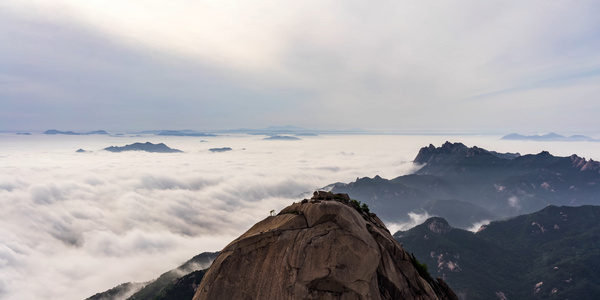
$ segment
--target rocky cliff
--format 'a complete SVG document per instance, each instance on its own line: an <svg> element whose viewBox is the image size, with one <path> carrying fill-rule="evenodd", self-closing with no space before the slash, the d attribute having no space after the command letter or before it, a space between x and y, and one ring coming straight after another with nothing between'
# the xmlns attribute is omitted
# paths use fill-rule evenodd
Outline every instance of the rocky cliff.
<svg viewBox="0 0 600 300"><path fill-rule="evenodd" d="M193 300L214 299L403 299L457 299L454 293L441 279L433 280L422 265L396 242L376 215L369 213L367 208L352 200L345 194L334 194L326 192L316 192L311 199L290 205L275 216L271 216L258 223L223 249L206 274Z"/></svg>

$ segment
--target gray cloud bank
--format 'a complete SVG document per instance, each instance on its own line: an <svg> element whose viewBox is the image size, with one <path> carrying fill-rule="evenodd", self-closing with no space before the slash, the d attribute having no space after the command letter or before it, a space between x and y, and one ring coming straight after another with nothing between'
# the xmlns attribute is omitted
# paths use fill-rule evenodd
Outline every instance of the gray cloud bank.
<svg viewBox="0 0 600 300"><path fill-rule="evenodd" d="M600 8L597 1L505 1L501 2L461 1L411 4L403 2L313 1L298 3L271 1L236 2L227 5L220 1L191 2L187 1L130 1L119 3L61 0L46 2L27 0L7 0L0 3L0 98L0 128L16 130L43 130L56 127L80 129L213 128L262 127L275 124L294 124L307 127L352 128L357 127L394 130L479 130L513 132L523 128L533 131L580 131L598 127L596 95L599 91L600 69L600 21L595 14Z"/></svg>

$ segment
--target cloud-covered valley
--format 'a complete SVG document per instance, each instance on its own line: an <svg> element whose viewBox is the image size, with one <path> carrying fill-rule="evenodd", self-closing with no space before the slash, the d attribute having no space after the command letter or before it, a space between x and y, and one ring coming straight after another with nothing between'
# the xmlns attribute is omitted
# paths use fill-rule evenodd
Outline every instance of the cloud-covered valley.
<svg viewBox="0 0 600 300"><path fill-rule="evenodd" d="M377 175L395 176L411 171L410 156L397 155L389 150L397 147L397 139L337 137L333 138L316 137L292 142L263 141L261 136L216 137L203 144L196 138L154 137L48 136L44 135L20 136L2 135L0 194L0 269L0 299L48 298L53 299L81 299L125 281L146 281L201 252L218 250L253 224L267 216L272 209L278 210L318 188L337 181L350 181L357 177ZM113 153L101 150L105 147L147 141L164 143L185 152L173 154L134 152ZM208 148L226 146L234 149L226 153L211 153ZM75 153L78 148L86 149L87 153Z"/></svg>
<svg viewBox="0 0 600 300"><path fill-rule="evenodd" d="M420 147L433 143L439 145L449 138L458 141L457 137L431 136L353 136L349 135L306 137L298 141L264 141L261 136L226 136L206 138L208 144L192 137L124 136L62 136L1 134L0 165L0 290L0 299L82 299L127 281L146 281L204 251L217 251L252 225L266 217L272 209L277 211L317 189L335 182L349 182L361 177L379 175L387 179L412 172L416 167L411 162ZM501 151L534 152L551 145L556 155L564 155L580 144L569 144L570 150L561 150L562 144L542 144L499 141L494 137L462 136L460 141ZM155 143L162 142L173 148L182 149L183 153L110 152L101 150L105 147L148 141ZM600 143L587 144L587 153L600 153ZM221 153L209 152L213 147L232 147L232 151ZM406 228L404 224L395 224L391 227ZM81 147L89 152L75 153Z"/></svg>

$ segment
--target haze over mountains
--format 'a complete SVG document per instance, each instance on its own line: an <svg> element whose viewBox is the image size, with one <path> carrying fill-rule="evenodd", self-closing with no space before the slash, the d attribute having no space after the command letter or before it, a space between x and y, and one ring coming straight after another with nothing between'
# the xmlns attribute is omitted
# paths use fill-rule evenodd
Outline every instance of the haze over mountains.
<svg viewBox="0 0 600 300"><path fill-rule="evenodd" d="M107 132L103 130L99 130L88 132L83 133L71 131L61 131L53 129L52 129L44 131L44 134L54 135L58 134L65 135L85 135L102 134L106 135L108 134Z"/></svg>
<svg viewBox="0 0 600 300"><path fill-rule="evenodd" d="M543 135L523 135L515 133L511 133L502 137L501 139L506 140L511 140L534 141L582 141L599 142L600 140L589 137L588 136L580 135L565 136L554 133L551 133Z"/></svg>
<svg viewBox="0 0 600 300"><path fill-rule="evenodd" d="M358 128L348 129L343 130L339 129L311 129L295 126L287 125L285 126L270 126L262 128L245 128L212 130L208 132L204 131L202 132L188 129L180 130L165 129L161 130L148 130L128 132L131 134L155 134L161 136L178 136L201 137L214 137L220 134L245 134L275 136L316 136L319 134L398 134L402 135L427 134L440 134L442 131L437 132L433 131L428 132L399 130L366 130ZM585 135L577 134L566 136L551 132L551 133L540 135L525 135L517 133L508 134L501 137L502 140L529 141L546 141L579 142L583 141L596 142L600 141L600 139L593 138ZM57 135L55 134L69 135L111 134L104 130L96 130L87 132L65 131L51 129L43 132L44 134ZM17 134L24 134L20 132ZM117 133L121 135L124 133Z"/></svg>

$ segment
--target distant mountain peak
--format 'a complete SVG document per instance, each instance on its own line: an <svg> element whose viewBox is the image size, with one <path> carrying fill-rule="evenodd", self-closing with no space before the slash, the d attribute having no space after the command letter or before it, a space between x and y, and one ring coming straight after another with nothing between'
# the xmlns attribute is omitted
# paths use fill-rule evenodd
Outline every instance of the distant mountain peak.
<svg viewBox="0 0 600 300"><path fill-rule="evenodd" d="M176 149L171 148L164 144L165 143L154 144L150 142L144 143L135 143L120 147L118 146L111 146L104 149L105 150L112 152L135 151L143 151L155 153L174 153L183 152L183 151Z"/></svg>
<svg viewBox="0 0 600 300"><path fill-rule="evenodd" d="M431 231L438 234L444 234L449 232L453 229L445 219L440 217L431 217L423 224Z"/></svg>
<svg viewBox="0 0 600 300"><path fill-rule="evenodd" d="M269 140L274 141L272 140L285 141L291 141L302 140L299 138L294 136L278 135L274 135L265 138L262 140Z"/></svg>
<svg viewBox="0 0 600 300"><path fill-rule="evenodd" d="M55 129L51 129L44 132L43 131L44 134L53 135L110 135L104 130L97 130L83 133L71 131L60 131Z"/></svg>
<svg viewBox="0 0 600 300"><path fill-rule="evenodd" d="M414 160L415 163L422 164L428 163L434 160L438 161L442 158L452 155L453 156L458 156L466 153L468 149L464 144L460 143L451 143L447 141L440 147L435 147L432 143L427 147L421 148L418 154Z"/></svg>
<svg viewBox="0 0 600 300"><path fill-rule="evenodd" d="M484 157L489 160L500 159L505 159L510 160L520 156L520 153L499 153L494 151L490 151L476 146L470 148L462 143L451 143L447 141L440 147L436 147L431 144L427 147L422 147L413 162L417 164L423 164L430 165L423 168L421 173L424 172L428 173L430 168L435 168L455 164L467 158L480 157Z"/></svg>
<svg viewBox="0 0 600 300"><path fill-rule="evenodd" d="M452 143L448 141L446 141L442 146L441 148L444 149L458 149L463 150L468 148L467 146L460 142ZM430 145L431 147L431 144Z"/></svg>
<svg viewBox="0 0 600 300"><path fill-rule="evenodd" d="M544 135L522 135L517 133L513 133L503 136L500 140L511 140L534 141L585 141L596 142L600 141L600 140L592 138L587 136L581 135L573 135L568 137L552 132Z"/></svg>
<svg viewBox="0 0 600 300"><path fill-rule="evenodd" d="M487 156L493 156L511 159L521 155L518 153L499 153L491 151L475 146L469 148L461 142L453 143L447 141L440 147L436 147L432 144L426 147L421 148L418 154L414 160L414 162L420 164L429 163L434 161L438 162L447 157L458 157Z"/></svg>

